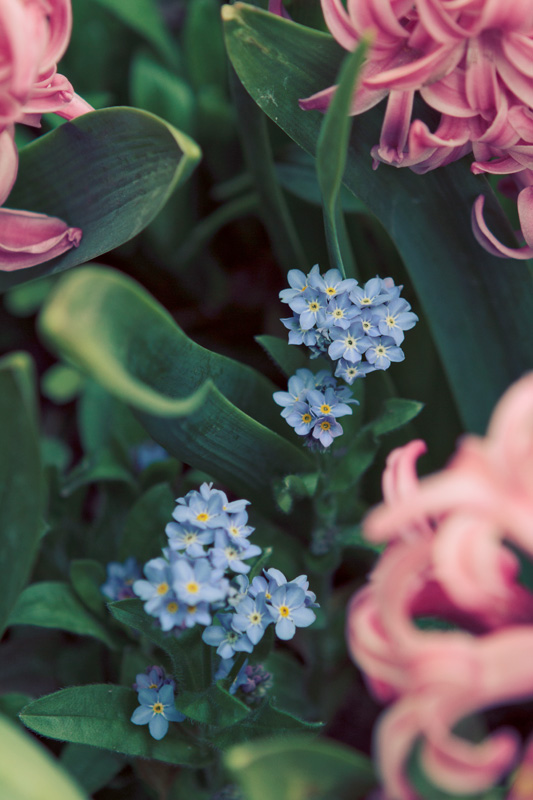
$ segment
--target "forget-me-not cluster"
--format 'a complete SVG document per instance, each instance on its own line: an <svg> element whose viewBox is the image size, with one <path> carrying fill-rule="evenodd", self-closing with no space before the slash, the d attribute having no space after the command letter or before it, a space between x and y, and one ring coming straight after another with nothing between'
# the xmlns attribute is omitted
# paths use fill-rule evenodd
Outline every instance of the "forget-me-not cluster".
<svg viewBox="0 0 533 800"><path fill-rule="evenodd" d="M343 416L352 414L351 404L357 403L348 387L339 385L332 373L322 369L316 374L307 369L303 368L297 370L295 375L289 379L287 392L275 392L272 399L283 408L281 414L298 435L305 437L305 444L313 448L323 450L330 446L336 437L343 433L343 428L337 420Z"/></svg>
<svg viewBox="0 0 533 800"><path fill-rule="evenodd" d="M163 548L162 556L148 561L144 567L144 577L133 581L132 592L144 601L144 611L156 619L161 629L178 636L184 630L198 624L205 627L202 638L205 643L216 648L221 660L217 679L230 673L235 653L251 653L269 625L273 625L279 639L288 640L294 636L297 627L307 627L317 618L312 608L318 605L305 575L290 581L278 570L270 569L250 581L247 576L251 568L249 561L261 554L262 549L248 540L255 529L248 525L247 500L229 501L225 493L204 482L198 490L191 490L185 497L177 499L172 521L165 528L169 545Z"/></svg>
<svg viewBox="0 0 533 800"><path fill-rule="evenodd" d="M338 269L330 269L323 276L316 264L308 274L294 268L288 272L289 288L280 292L280 299L290 307L294 316L281 320L289 332L289 344L306 345L311 351L311 357L326 355L336 363L335 375L351 385L357 378L366 376L370 371L388 369L391 363L402 361L405 356L400 346L404 339L404 331L411 329L418 320L409 303L399 296L403 286L396 286L392 278L374 277L361 287L355 279L343 279Z"/></svg>

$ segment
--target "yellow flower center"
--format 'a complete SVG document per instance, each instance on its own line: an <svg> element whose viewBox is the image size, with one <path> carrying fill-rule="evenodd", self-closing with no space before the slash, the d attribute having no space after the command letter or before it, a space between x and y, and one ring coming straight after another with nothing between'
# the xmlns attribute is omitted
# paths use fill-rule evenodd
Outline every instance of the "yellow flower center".
<svg viewBox="0 0 533 800"><path fill-rule="evenodd" d="M260 624L262 617L263 616L259 613L257 612L253 612L249 615L249 619L252 624Z"/></svg>
<svg viewBox="0 0 533 800"><path fill-rule="evenodd" d="M318 311L320 307L318 303L315 301L309 303L309 310L313 312L314 312Z"/></svg>
<svg viewBox="0 0 533 800"><path fill-rule="evenodd" d="M205 522L210 519L210 515L206 512L201 512L197 514L197 520L201 522Z"/></svg>
<svg viewBox="0 0 533 800"><path fill-rule="evenodd" d="M187 533L184 538L184 542L188 545L194 543L197 539L197 535L194 533Z"/></svg>
<svg viewBox="0 0 533 800"><path fill-rule="evenodd" d="M355 341L353 338L350 337L345 340L345 345L350 348L354 347L356 342Z"/></svg>
<svg viewBox="0 0 533 800"><path fill-rule="evenodd" d="M360 302L365 305L370 305L372 302L372 298L368 297L363 297Z"/></svg>
<svg viewBox="0 0 533 800"><path fill-rule="evenodd" d="M304 413L301 418L303 423L310 423L312 420L312 416L308 413Z"/></svg>
<svg viewBox="0 0 533 800"><path fill-rule="evenodd" d="M270 596L272 595L268 592L265 593L265 598L268 600L270 600L272 596Z"/></svg>
<svg viewBox="0 0 533 800"><path fill-rule="evenodd" d="M190 581L186 586L186 590L190 593L194 594L198 592L199 591L199 587L198 583L194 581Z"/></svg>
<svg viewBox="0 0 533 800"><path fill-rule="evenodd" d="M333 287L328 287L326 290L326 294L333 296L336 294L336 289Z"/></svg>
<svg viewBox="0 0 533 800"><path fill-rule="evenodd" d="M322 430L327 431L331 428L331 423L327 421L324 421L320 423L320 426Z"/></svg>
<svg viewBox="0 0 533 800"><path fill-rule="evenodd" d="M322 414L327 415L331 413L331 407L327 404L324 403L320 408Z"/></svg>
<svg viewBox="0 0 533 800"><path fill-rule="evenodd" d="M225 553L228 560L232 560L236 558L237 554L235 550L232 548L227 547L229 548L225 548Z"/></svg>
<svg viewBox="0 0 533 800"><path fill-rule="evenodd" d="M154 714L159 714L163 713L164 707L162 703L158 702L152 706Z"/></svg>
<svg viewBox="0 0 533 800"><path fill-rule="evenodd" d="M171 602L167 604L167 611L170 613L176 613L178 610L178 604L175 602Z"/></svg>
<svg viewBox="0 0 533 800"><path fill-rule="evenodd" d="M387 324L390 328L395 327L396 323L395 321L395 317L394 317L390 315L386 317L386 322Z"/></svg>
<svg viewBox="0 0 533 800"><path fill-rule="evenodd" d="M386 349L384 346L380 345L376 347L376 355L381 356L387 355L386 354Z"/></svg>
<svg viewBox="0 0 533 800"><path fill-rule="evenodd" d="M366 320L362 322L362 326L365 331L366 331L370 330L371 326L371 325L370 321Z"/></svg>
<svg viewBox="0 0 533 800"><path fill-rule="evenodd" d="M339 319L344 317L344 310L342 309L338 308L333 311L333 316Z"/></svg>
<svg viewBox="0 0 533 800"><path fill-rule="evenodd" d="M235 526L231 526L229 530L230 534L236 537L239 536L239 529Z"/></svg>
<svg viewBox="0 0 533 800"><path fill-rule="evenodd" d="M188 607L188 613L192 614L196 613L197 609L197 605L193 605Z"/></svg>
<svg viewBox="0 0 533 800"><path fill-rule="evenodd" d="M158 688L157 684L152 684L154 683L150 684L148 688L152 689L156 689Z"/></svg>
<svg viewBox="0 0 533 800"><path fill-rule="evenodd" d="M279 607L279 611L280 615L281 616L285 618L289 616L290 612L290 608L285 605L283 605Z"/></svg>
<svg viewBox="0 0 533 800"><path fill-rule="evenodd" d="M167 593L169 589L169 585L165 582L163 582L158 585L156 590L158 595L163 595Z"/></svg>

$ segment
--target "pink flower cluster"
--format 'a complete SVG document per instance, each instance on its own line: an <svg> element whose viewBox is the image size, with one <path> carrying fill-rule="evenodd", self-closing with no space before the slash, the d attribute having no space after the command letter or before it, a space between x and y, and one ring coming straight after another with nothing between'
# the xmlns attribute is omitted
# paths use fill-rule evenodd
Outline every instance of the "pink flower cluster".
<svg viewBox="0 0 533 800"><path fill-rule="evenodd" d="M522 230L527 246L520 249L509 248L498 241L486 226L483 216L483 196L474 205L472 220L474 234L482 246L494 255L522 259L533 256L533 6L529 0L348 0L346 9L342 0L321 0L325 20L332 34L343 48L353 51L364 33L372 32L373 41L352 106L352 114L361 114L387 97L387 103L380 141L372 150L374 160L424 173L473 152L472 172L512 176L506 182L518 199L518 211ZM420 119L412 119L414 101L416 93L441 116L434 132ZM301 108L326 110L335 91L335 85L301 101ZM280 13L281 0L271 0L270 10Z"/></svg>
<svg viewBox="0 0 533 800"><path fill-rule="evenodd" d="M91 106L75 94L73 88L66 78L58 74L56 64L66 50L70 37L72 21L70 0L3 0L0 4L0 205L5 202L15 182L18 166L18 154L14 139L14 124L21 123L39 127L41 115L46 112L52 112L69 119L91 110ZM59 219L40 214L1 208L0 213L0 270L10 271L33 266L57 256L80 243L82 230L69 227Z"/></svg>
<svg viewBox="0 0 533 800"><path fill-rule="evenodd" d="M387 800L415 800L418 796L407 775L406 765L415 743L421 741L421 764L430 779L449 793L478 793L492 787L518 763L521 740L513 728L503 728L474 744L453 731L459 720L484 709L533 699L533 593L520 582L518 552L533 560L533 374L529 374L509 389L495 409L486 437L468 436L461 440L450 464L440 473L418 480L415 463L426 447L418 439L390 454L383 478L384 503L369 514L364 523L365 536L374 543L388 543L366 585L350 602L347 620L347 639L350 653L364 672L373 695L390 705L377 726L377 751ZM533 787L533 747L529 748L521 784ZM426 630L415 623L418 617L435 618L452 625ZM513 798L523 797L517 784Z"/></svg>

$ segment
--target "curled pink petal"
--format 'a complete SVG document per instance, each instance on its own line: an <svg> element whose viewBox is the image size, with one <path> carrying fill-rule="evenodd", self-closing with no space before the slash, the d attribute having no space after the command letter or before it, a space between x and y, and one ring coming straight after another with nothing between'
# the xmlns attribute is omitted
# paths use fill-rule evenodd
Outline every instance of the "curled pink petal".
<svg viewBox="0 0 533 800"><path fill-rule="evenodd" d="M68 226L60 219L26 211L19 211L2 208L0 212L0 270L8 272L31 267L54 258L79 245L82 237L82 230Z"/></svg>
<svg viewBox="0 0 533 800"><path fill-rule="evenodd" d="M510 248L502 244L491 232L487 226L483 216L484 200L484 196L480 195L476 200L473 207L471 220L473 232L476 239L483 248L493 255L504 258L511 258L523 260L530 259L533 255L533 246L529 245L520 249L514 248ZM527 214L528 220L527 229L531 233L532 222L529 218L531 213L529 209L524 210L524 201L522 204L522 214ZM529 189L524 189L519 196L519 201L523 192L527 192ZM531 195L531 191L529 191L527 196ZM522 215L520 219L522 224Z"/></svg>

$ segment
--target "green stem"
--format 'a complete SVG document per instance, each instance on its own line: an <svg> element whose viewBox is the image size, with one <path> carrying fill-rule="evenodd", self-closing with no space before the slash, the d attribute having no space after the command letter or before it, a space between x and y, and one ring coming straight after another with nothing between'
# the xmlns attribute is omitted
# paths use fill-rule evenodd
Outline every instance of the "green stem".
<svg viewBox="0 0 533 800"><path fill-rule="evenodd" d="M287 270L297 267L303 268L306 263L306 255L293 222L275 171L273 155L267 127L267 118L245 89L232 68L230 78L232 94L237 115L237 122L248 169L253 178L256 190L260 198L261 215L277 259L282 267Z"/></svg>

